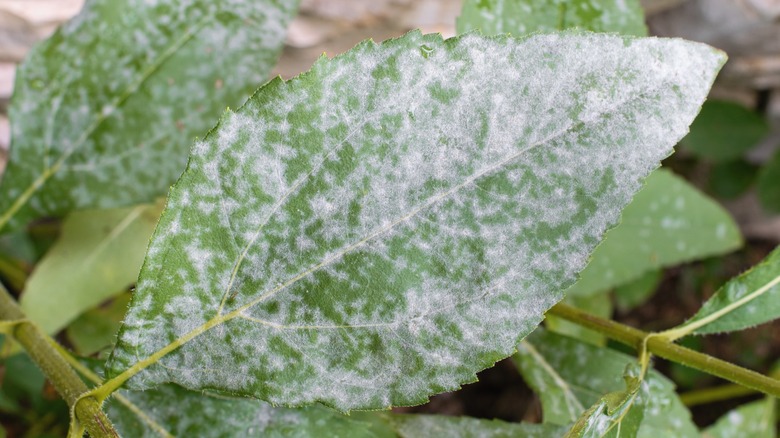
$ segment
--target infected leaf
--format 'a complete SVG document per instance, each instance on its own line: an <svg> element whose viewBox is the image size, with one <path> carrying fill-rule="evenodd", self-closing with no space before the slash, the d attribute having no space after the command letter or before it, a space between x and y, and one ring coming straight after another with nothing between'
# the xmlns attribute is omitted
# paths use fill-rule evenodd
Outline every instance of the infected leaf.
<svg viewBox="0 0 780 438"><path fill-rule="evenodd" d="M139 390L172 381L191 389L209 389L256 397L276 404L295 405L321 402L343 411L415 404L474 380L476 372L511 354L520 340L540 322L545 311L560 299L607 228L612 226L643 180L687 130L724 56L705 45L677 40L641 39L593 34L536 35L523 39L469 35L448 40L415 32L379 45L368 42L333 60L321 59L312 70L290 81L269 82L238 112L228 112L205 140L195 144L188 168L173 190L151 243L134 298L107 369L114 381Z"/></svg>

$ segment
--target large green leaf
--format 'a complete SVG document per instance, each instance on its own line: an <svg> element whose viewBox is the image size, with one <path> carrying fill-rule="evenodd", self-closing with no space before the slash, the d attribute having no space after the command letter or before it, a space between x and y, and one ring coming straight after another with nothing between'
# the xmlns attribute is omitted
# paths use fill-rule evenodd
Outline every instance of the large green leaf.
<svg viewBox="0 0 780 438"><path fill-rule="evenodd" d="M703 434L703 438L728 438L739 437L762 438L774 438L778 435L776 431L777 423L775 408L776 403L775 399L770 396L765 399L745 404L729 412L722 417L713 425L704 430Z"/></svg>
<svg viewBox="0 0 780 438"><path fill-rule="evenodd" d="M742 330L780 317L780 247L778 247L761 262L745 273L729 281L714 294L691 319L687 321L680 327L670 331L675 338L689 334L709 334Z"/></svg>
<svg viewBox="0 0 780 438"><path fill-rule="evenodd" d="M716 161L727 161L741 157L769 133L769 126L767 122L761 115L738 104L726 101L712 100L704 104L700 113L692 124L690 132L680 143L684 148L692 151L698 155Z"/></svg>
<svg viewBox="0 0 780 438"><path fill-rule="evenodd" d="M239 106L259 84L265 81L283 41L285 29L298 3L294 0L194 0L185 2L173 0L90 0L78 16L61 27L51 38L34 48L18 70L10 112L12 137L11 155L0 189L0 228L9 231L39 216L62 215L74 209L116 207L148 202L164 193L185 168L187 152L194 136L203 135L227 105Z"/></svg>
<svg viewBox="0 0 780 438"><path fill-rule="evenodd" d="M163 206L162 201L155 204L145 204L133 207L107 210L86 210L73 213L65 219L60 238L38 265L27 282L20 304L26 315L48 333L56 333L85 311L118 294L136 282L149 241Z"/></svg>
<svg viewBox="0 0 780 438"><path fill-rule="evenodd" d="M664 436L685 437L698 435L689 413L674 392L674 385L659 373L651 370L644 381L634 380L625 381L623 376L627 369L631 371L636 364L636 358L606 348L602 348L538 328L533 334L520 344L515 360L524 378L541 399L544 419L546 423L565 425L576 421L589 407L590 427L581 428L582 435L588 435L587 431L597 430L618 418L623 432L638 427L638 436L650 438Z"/></svg>
<svg viewBox="0 0 780 438"><path fill-rule="evenodd" d="M581 274L577 283L567 291L567 295L587 295L622 285L640 277L647 272L689 261L729 252L741 246L742 240L739 229L729 214L720 206L684 180L665 170L657 170L647 180L645 186L623 211L620 225L609 232L594 253L587 267Z"/></svg>
<svg viewBox="0 0 780 438"><path fill-rule="evenodd" d="M639 0L465 0L461 16L457 20L458 34L479 28L485 35L493 35L505 33L520 35L541 31L551 31L577 28L599 32L613 32L644 37L647 33L642 9Z"/></svg>
<svg viewBox="0 0 780 438"><path fill-rule="evenodd" d="M415 33L378 45L369 41L332 60L321 59L310 72L288 82L274 81L264 87L238 112L228 112L205 140L196 144L187 170L175 186L151 243L137 289L107 370L136 390L171 381L192 389L207 388L254 396L274 403L297 405L319 401L343 410L423 403L430 394L450 390L475 379L475 373L510 355L519 341L541 321L544 311L559 300L590 252L659 159L667 155L696 112L723 57L708 46L678 40L640 39L594 34L537 35L524 39L470 35L443 41L440 36Z"/></svg>

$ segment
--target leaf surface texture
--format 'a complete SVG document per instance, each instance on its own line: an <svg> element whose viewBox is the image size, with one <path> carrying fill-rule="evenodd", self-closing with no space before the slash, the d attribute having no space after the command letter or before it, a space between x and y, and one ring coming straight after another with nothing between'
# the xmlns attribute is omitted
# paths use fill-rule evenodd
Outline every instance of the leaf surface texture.
<svg viewBox="0 0 780 438"><path fill-rule="evenodd" d="M188 150L195 136L203 136L226 106L238 106L266 79L280 50L289 20L296 10L297 1L277 0L240 1L90 0L78 16L63 25L53 36L33 49L18 70L10 112L12 140L9 161L0 188L0 228L7 232L41 216L60 216L74 209L122 207L151 201L164 194L185 168Z"/></svg>
<svg viewBox="0 0 780 438"><path fill-rule="evenodd" d="M127 385L138 390L171 381L192 389L209 389L257 397L276 404L299 405L319 401L344 411L423 403L430 394L451 390L475 379L475 373L510 355L570 284L607 228L612 226L645 177L684 135L724 57L705 45L674 40L640 39L592 34L539 35L523 39L469 35L448 40L415 32L379 45L369 41L332 60L320 59L309 72L287 82L276 80L265 86L237 112L228 112L207 138L195 144L187 171L175 185L152 241L133 301L108 368L108 377L133 375Z"/></svg>

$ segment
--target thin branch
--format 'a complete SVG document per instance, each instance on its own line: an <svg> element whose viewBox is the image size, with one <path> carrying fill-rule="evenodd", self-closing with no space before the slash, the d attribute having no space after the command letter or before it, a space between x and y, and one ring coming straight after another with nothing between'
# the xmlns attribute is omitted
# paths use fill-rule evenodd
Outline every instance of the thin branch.
<svg viewBox="0 0 780 438"><path fill-rule="evenodd" d="M7 331L9 335L25 348L31 358L40 368L74 413L75 417L89 433L91 437L119 437L118 433L114 429L110 421L102 410L99 402L93 398L85 398L79 401L81 395L89 391L86 385L58 352L51 345L47 335L42 332L37 326L29 321L4 286L0 283L0 320L15 321L14 327Z"/></svg>
<svg viewBox="0 0 780 438"><path fill-rule="evenodd" d="M611 339L629 346L641 352L645 345L648 351L660 357L721 378L754 390L776 397L780 397L780 380L769 377L716 358L678 345L667 339L609 320L592 315L560 302L546 313L557 316L598 332Z"/></svg>

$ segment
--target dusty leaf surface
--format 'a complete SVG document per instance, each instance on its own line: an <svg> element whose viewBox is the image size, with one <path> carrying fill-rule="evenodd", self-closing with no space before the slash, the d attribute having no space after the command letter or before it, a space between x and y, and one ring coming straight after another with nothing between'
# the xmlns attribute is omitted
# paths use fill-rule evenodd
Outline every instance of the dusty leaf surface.
<svg viewBox="0 0 780 438"><path fill-rule="evenodd" d="M74 209L119 207L152 201L165 193L184 169L193 137L204 135L227 106L239 106L266 80L282 44L287 25L297 7L297 1L277 0L242 1L90 0L79 15L63 25L52 37L35 47L17 71L10 113L12 140L9 161L0 186L0 229L7 232L41 216L60 216Z"/></svg>
<svg viewBox="0 0 780 438"><path fill-rule="evenodd" d="M299 405L319 401L344 411L423 403L431 394L455 389L475 379L476 372L509 355L568 287L605 231L612 226L645 177L682 137L704 98L723 57L708 46L676 40L640 39L592 34L539 35L524 39L470 35L443 41L440 36L415 33L377 45L369 41L332 60L322 59L307 73L288 82L275 81L265 86L238 112L227 112L216 129L195 145L188 168L173 190L152 241L133 301L108 367L109 378L128 370L130 387L140 389L171 381L192 389L210 389L257 397L273 403Z"/></svg>

